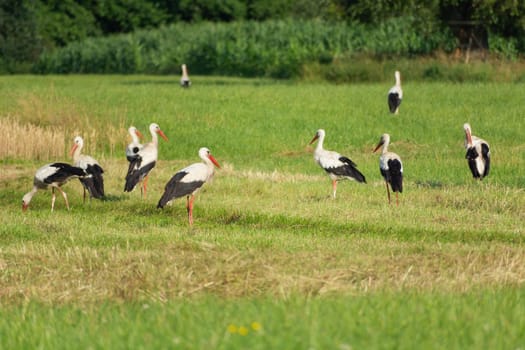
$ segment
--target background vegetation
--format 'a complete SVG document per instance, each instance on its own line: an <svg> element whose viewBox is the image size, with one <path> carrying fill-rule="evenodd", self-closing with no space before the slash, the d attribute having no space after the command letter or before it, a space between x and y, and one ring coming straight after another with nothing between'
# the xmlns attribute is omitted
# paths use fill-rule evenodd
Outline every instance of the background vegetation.
<svg viewBox="0 0 525 350"><path fill-rule="evenodd" d="M499 2L462 0L388 1L299 0L295 1L268 0L188 1L140 0L105 3L93 1L5 0L0 6L0 72L51 72L177 73L183 59L197 73L233 74L247 76L261 76L288 77L300 75L303 64L320 61L326 64L332 63L334 57L353 56L356 52L371 57L428 55L443 52L449 53L456 48L463 52L479 48L506 58L517 59L525 49L525 6L523 2L508 0ZM124 33L135 33L104 40L91 39ZM67 47L55 54L55 49Z"/></svg>

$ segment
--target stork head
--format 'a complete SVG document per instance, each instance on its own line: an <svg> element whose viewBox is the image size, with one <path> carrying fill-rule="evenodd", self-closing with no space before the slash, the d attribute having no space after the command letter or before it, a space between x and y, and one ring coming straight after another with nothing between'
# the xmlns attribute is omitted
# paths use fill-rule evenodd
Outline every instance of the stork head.
<svg viewBox="0 0 525 350"><path fill-rule="evenodd" d="M325 130L323 129L318 129L316 132L316 133L312 139L309 143L309 145L310 145L316 141L316 140L320 138L324 138L325 134Z"/></svg>
<svg viewBox="0 0 525 350"><path fill-rule="evenodd" d="M383 133L381 137L378 144L376 146L373 151L374 154L381 146L385 145L388 145L390 141L390 135L386 133Z"/></svg>
<svg viewBox="0 0 525 350"><path fill-rule="evenodd" d="M29 204L32 198L31 192L25 194L22 200L22 210L25 211L26 211L29 206Z"/></svg>
<svg viewBox="0 0 525 350"><path fill-rule="evenodd" d="M168 141L168 139L161 129L159 125L155 123L151 123L149 128L151 133L156 133L160 135L165 141Z"/></svg>
<svg viewBox="0 0 525 350"><path fill-rule="evenodd" d="M70 151L70 155L74 155L72 154L78 149L82 149L83 145L83 140L81 136L77 136L74 138L74 142L72 147Z"/></svg>
<svg viewBox="0 0 525 350"><path fill-rule="evenodd" d="M221 168L219 164L215 158L213 156L208 148L204 147L203 147L199 149L199 154L200 158L204 160L209 159L217 168Z"/></svg>
<svg viewBox="0 0 525 350"><path fill-rule="evenodd" d="M144 137L143 136L141 132L135 127L134 126L130 126L128 130L129 134L133 136L134 135L135 135L140 138Z"/></svg>

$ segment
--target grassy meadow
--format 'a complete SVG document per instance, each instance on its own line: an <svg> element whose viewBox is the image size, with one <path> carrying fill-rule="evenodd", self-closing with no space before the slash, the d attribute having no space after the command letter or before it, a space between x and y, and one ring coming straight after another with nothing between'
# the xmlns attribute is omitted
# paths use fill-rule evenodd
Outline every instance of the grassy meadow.
<svg viewBox="0 0 525 350"><path fill-rule="evenodd" d="M0 76L0 210L0 348L65 348L296 349L430 348L439 349L522 349L525 343L525 146L523 126L523 83L428 83L403 81L404 99L397 117L388 113L386 94L393 82L336 85L318 83L192 76L193 86L185 91L178 86L179 76L70 76ZM46 162L71 161L68 152L76 135L85 137L85 153L97 158L105 170L106 200L83 202L80 182L72 181L64 186L72 208L68 212L60 195L51 213L51 192L39 191L26 213L21 210L21 197L31 189L35 170ZM188 227L183 198L162 210L155 209L165 184L177 170L198 160L197 150L206 145L222 166L195 199L194 226ZM159 140L159 160L149 179L147 198L141 200L140 191L123 193L128 125L134 125L150 140L147 126L156 121L170 140ZM367 178L367 184L340 182L336 201L331 199L331 181L314 162L310 142L318 128L326 129L325 149L336 150L352 159ZM399 154L404 161L405 187L399 206L389 205L378 167L379 154L371 152L384 131L392 136L390 150ZM465 158L463 123L470 122L474 133L491 143L492 173L480 183L472 180Z"/></svg>

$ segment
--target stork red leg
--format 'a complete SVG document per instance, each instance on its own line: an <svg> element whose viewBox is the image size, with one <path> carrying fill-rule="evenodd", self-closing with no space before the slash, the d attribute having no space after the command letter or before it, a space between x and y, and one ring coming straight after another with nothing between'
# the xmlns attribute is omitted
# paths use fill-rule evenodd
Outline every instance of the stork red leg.
<svg viewBox="0 0 525 350"><path fill-rule="evenodd" d="M52 187L52 204L51 211L55 210L54 209L55 199L56 201L55 187Z"/></svg>
<svg viewBox="0 0 525 350"><path fill-rule="evenodd" d="M62 195L65 201L67 209L70 210L70 209L68 201L67 194L59 187L57 187L57 189Z"/></svg>
<svg viewBox="0 0 525 350"><path fill-rule="evenodd" d="M149 175L146 175L143 181L143 187L142 185L143 193L141 191L141 193L143 196L143 198L146 198L147 187L147 183L148 181Z"/></svg>
<svg viewBox="0 0 525 350"><path fill-rule="evenodd" d="M385 182L387 193L389 204L391 203L391 199L390 194L388 182Z"/></svg>
<svg viewBox="0 0 525 350"><path fill-rule="evenodd" d="M187 207L189 224L192 225L193 223L193 209L194 195L190 195L192 196L187 196Z"/></svg>
<svg viewBox="0 0 525 350"><path fill-rule="evenodd" d="M334 200L336 198L337 184L337 180L332 180L333 196Z"/></svg>

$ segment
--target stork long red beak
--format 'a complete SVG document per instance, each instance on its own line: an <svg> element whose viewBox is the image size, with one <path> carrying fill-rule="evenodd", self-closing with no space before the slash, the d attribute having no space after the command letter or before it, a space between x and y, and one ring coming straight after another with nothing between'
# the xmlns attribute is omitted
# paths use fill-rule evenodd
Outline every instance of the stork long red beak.
<svg viewBox="0 0 525 350"><path fill-rule="evenodd" d="M209 156L208 154L208 157L217 168L221 168L221 167L215 158L210 154Z"/></svg>
<svg viewBox="0 0 525 350"><path fill-rule="evenodd" d="M138 130L135 130L135 134L140 138L144 138L143 137L142 133Z"/></svg>
<svg viewBox="0 0 525 350"><path fill-rule="evenodd" d="M78 144L75 143L72 147L70 151L70 152L71 157L75 151L78 147Z"/></svg>
<svg viewBox="0 0 525 350"><path fill-rule="evenodd" d="M319 136L317 133L309 143L309 145L310 145L316 141L319 137Z"/></svg>
<svg viewBox="0 0 525 350"><path fill-rule="evenodd" d="M162 130L158 130L158 134L166 141L168 142L168 138L166 136L163 132Z"/></svg>
<svg viewBox="0 0 525 350"><path fill-rule="evenodd" d="M29 205L25 203L22 203L22 210L25 212L27 209Z"/></svg>
<svg viewBox="0 0 525 350"><path fill-rule="evenodd" d="M373 153L375 153L383 144L383 142L379 142L381 143L377 143L379 144L374 148Z"/></svg>

